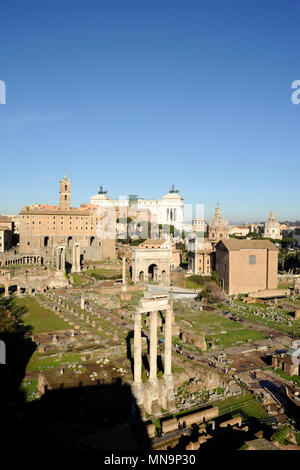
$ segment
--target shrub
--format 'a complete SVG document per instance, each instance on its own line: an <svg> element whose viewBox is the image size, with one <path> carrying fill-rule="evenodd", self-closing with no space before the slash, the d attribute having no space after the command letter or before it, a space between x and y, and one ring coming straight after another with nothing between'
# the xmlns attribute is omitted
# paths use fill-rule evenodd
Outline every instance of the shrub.
<svg viewBox="0 0 300 470"><path fill-rule="evenodd" d="M212 304L215 303L219 304L219 303L223 302L226 298L225 294L223 292L217 284L213 281L212 281L208 283L207 283L206 287L201 293L201 295L207 298L208 302Z"/></svg>

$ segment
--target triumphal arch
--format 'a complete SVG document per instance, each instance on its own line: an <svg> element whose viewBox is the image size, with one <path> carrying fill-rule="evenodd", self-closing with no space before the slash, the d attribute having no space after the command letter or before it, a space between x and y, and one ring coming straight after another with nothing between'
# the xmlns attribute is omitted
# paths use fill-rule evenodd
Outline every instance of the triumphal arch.
<svg viewBox="0 0 300 470"><path fill-rule="evenodd" d="M132 281L136 284L140 283L141 284L151 281L164 285L170 285L170 268L172 253L171 249L167 248L148 248L132 247Z"/></svg>
<svg viewBox="0 0 300 470"><path fill-rule="evenodd" d="M133 390L138 406L142 408L151 415L161 415L161 408L167 409L171 411L175 409L175 405L174 384L172 372L172 330L173 312L168 293L157 293L145 292L144 297L140 299L140 302L134 315L134 375ZM150 318L150 370L147 383L142 381L142 316L147 314ZM157 322L159 311L164 317L164 373L163 377L157 377L157 347L158 343L157 328Z"/></svg>

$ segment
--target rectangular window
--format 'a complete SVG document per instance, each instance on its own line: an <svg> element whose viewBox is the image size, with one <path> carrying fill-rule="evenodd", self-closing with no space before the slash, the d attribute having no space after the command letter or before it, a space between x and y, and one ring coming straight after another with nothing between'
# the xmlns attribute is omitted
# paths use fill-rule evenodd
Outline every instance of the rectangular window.
<svg viewBox="0 0 300 470"><path fill-rule="evenodd" d="M256 264L256 256L254 255L250 255L249 258L249 264Z"/></svg>

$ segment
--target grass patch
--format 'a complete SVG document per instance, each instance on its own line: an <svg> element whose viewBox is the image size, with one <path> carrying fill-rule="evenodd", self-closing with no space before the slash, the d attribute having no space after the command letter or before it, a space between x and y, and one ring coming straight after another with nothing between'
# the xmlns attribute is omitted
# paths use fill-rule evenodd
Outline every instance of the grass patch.
<svg viewBox="0 0 300 470"><path fill-rule="evenodd" d="M278 284L277 289L283 289L292 288L293 286L294 285L290 283L288 284Z"/></svg>
<svg viewBox="0 0 300 470"><path fill-rule="evenodd" d="M269 366L265 368L277 374L284 379L291 382L296 382L297 386L300 386L300 376L295 376L297 375L291 376L287 375L282 369L276 368L276 369L271 366Z"/></svg>
<svg viewBox="0 0 300 470"><path fill-rule="evenodd" d="M72 273L71 275L73 279L73 286L75 287L79 287L83 285L88 285L92 284L93 281L86 276L85 277L84 273L79 274L75 273Z"/></svg>
<svg viewBox="0 0 300 470"><path fill-rule="evenodd" d="M280 315L281 315L284 321L280 323L275 321L270 320L259 315L259 316L254 315L254 311L258 309L262 311L266 310L270 306L258 303L250 304L245 304L241 301L235 299L235 306L222 305L221 308L232 313L234 313L239 317L250 321L250 322L262 324L270 327L276 330L282 331L288 334L294 333L297 337L299 334L300 320L295 319L289 314L283 310L280 311ZM244 307L241 311L237 309L237 305ZM288 325L289 321L293 324Z"/></svg>
<svg viewBox="0 0 300 470"><path fill-rule="evenodd" d="M39 305L39 303L32 297L27 296L24 298L15 298L13 302L23 307L27 307L27 313L25 313L23 317L24 323L33 327L33 333L48 332L69 328L69 325L62 319L58 317L51 311Z"/></svg>
<svg viewBox="0 0 300 470"><path fill-rule="evenodd" d="M115 269L111 268L106 268L102 267L100 268L87 270L86 272L89 276L93 277L98 280L113 280L122 279L122 266L117 266ZM129 270L126 266L126 280L130 279L130 275Z"/></svg>
<svg viewBox="0 0 300 470"><path fill-rule="evenodd" d="M82 353L69 353L65 354L60 357L56 354L52 356L49 356L35 352L32 356L30 360L27 365L26 370L28 372L38 371L47 369L60 367L64 365L68 365L70 363L80 363L82 362L80 358L82 355Z"/></svg>
<svg viewBox="0 0 300 470"><path fill-rule="evenodd" d="M288 444L290 443L289 438L288 440L290 434L293 433L292 429L288 426L284 427L284 428L277 431L271 436L271 440L276 441L282 444Z"/></svg>
<svg viewBox="0 0 300 470"><path fill-rule="evenodd" d="M187 329L193 330L193 334L204 334L207 341L213 342L222 348L226 348L239 343L241 344L251 340L254 341L260 340L265 338L264 334L253 329L245 326L241 323L230 320L212 312L202 311L195 311L188 309L182 304L178 302L174 302L174 311L179 323L182 321L182 325L186 330L187 326L183 321L188 321L191 326Z"/></svg>
<svg viewBox="0 0 300 470"><path fill-rule="evenodd" d="M195 289L204 288L206 282L210 281L213 279L209 276L203 276L197 275L193 275L188 277L185 279L185 284L186 288Z"/></svg>
<svg viewBox="0 0 300 470"><path fill-rule="evenodd" d="M236 413L241 412L241 414L249 417L253 417L259 419L269 418L268 414L260 404L253 396L249 391L241 397L231 397L227 399L218 401L213 404L219 408L219 413L220 415L233 412ZM251 403L245 405L246 402L252 400L256 400Z"/></svg>
<svg viewBox="0 0 300 470"><path fill-rule="evenodd" d="M37 386L38 382L37 378L35 378L27 379L29 378L25 379L24 380L21 386L21 390L24 393L26 402L30 402L35 400L39 397L35 394L37 394L38 390Z"/></svg>

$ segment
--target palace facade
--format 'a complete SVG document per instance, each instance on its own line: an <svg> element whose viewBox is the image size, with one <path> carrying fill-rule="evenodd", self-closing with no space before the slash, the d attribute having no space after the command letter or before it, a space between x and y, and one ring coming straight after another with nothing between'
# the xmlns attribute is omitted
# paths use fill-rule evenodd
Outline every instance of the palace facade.
<svg viewBox="0 0 300 470"><path fill-rule="evenodd" d="M98 206L105 208L116 207L122 208L127 207L133 207L137 210L143 212L150 211L152 223L165 225L174 225L175 228L182 231L184 227L184 199L174 187L173 185L168 194L164 195L161 199L146 199L140 198L136 195L131 195L127 198L122 198L115 200L108 196L106 190L105 192L101 186L98 193L90 198L91 205Z"/></svg>
<svg viewBox="0 0 300 470"><path fill-rule="evenodd" d="M115 259L115 239L110 237L104 238L99 238L99 227L105 228L106 232L110 233L112 223L105 212L99 215L97 211L98 207L91 204L83 204L78 207L71 207L71 182L65 175L60 181L59 205L49 205L35 204L23 207L20 212L19 219L20 246L19 249L20 253L40 254L43 253L45 259L51 259L52 255L53 247L59 245L66 245L70 252L71 258L71 249L75 242L80 244L81 257L88 260Z"/></svg>

